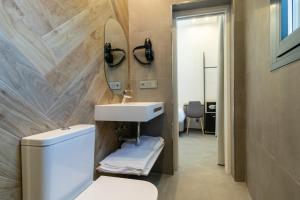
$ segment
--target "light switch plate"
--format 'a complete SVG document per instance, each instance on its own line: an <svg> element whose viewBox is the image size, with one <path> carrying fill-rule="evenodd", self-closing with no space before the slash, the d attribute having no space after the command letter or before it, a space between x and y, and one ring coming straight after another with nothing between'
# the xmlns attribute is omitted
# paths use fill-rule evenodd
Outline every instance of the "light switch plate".
<svg viewBox="0 0 300 200"><path fill-rule="evenodd" d="M109 87L113 90L120 90L121 88L121 82L117 81L112 81L114 82L109 82Z"/></svg>
<svg viewBox="0 0 300 200"><path fill-rule="evenodd" d="M156 80L146 80L144 81L140 81L140 89L154 89L158 88L158 81Z"/></svg>

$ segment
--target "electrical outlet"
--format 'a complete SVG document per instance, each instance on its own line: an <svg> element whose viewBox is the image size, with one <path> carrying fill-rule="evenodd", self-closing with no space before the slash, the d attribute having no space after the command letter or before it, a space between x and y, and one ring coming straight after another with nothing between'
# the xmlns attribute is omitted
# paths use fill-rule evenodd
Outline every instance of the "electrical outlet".
<svg viewBox="0 0 300 200"><path fill-rule="evenodd" d="M147 80L145 81L140 81L140 89L154 89L158 88L158 81L156 80Z"/></svg>
<svg viewBox="0 0 300 200"><path fill-rule="evenodd" d="M115 82L109 82L109 87L113 90L120 90L121 88L121 82L117 81L113 81Z"/></svg>

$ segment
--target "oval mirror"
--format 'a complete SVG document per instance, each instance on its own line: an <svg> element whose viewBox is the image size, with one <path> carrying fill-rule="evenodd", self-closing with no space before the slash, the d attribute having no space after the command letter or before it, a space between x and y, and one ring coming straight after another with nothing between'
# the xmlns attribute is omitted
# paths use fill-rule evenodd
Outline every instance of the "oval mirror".
<svg viewBox="0 0 300 200"><path fill-rule="evenodd" d="M129 73L128 50L128 44L126 36L124 31L122 27L118 21L114 19L109 19L105 26L105 40L104 51L105 69L104 67L107 82L109 87L115 94L122 95L125 90L128 89L129 81Z"/></svg>

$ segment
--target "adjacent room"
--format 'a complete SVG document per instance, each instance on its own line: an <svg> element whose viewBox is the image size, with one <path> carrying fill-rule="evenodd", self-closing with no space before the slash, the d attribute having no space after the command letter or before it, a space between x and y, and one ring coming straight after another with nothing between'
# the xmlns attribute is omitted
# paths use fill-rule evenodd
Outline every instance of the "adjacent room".
<svg viewBox="0 0 300 200"><path fill-rule="evenodd" d="M179 131L184 133L185 129L187 134L194 131L201 131L203 135L204 133L216 135L215 126L216 128L216 111L219 89L218 82L220 59L220 54L224 51L220 45L221 39L222 29L221 31L222 16L214 15L216 16L198 16L177 18L176 24L177 46L177 77L178 92L179 126ZM196 108L190 108L192 110L197 110L199 113L188 113L189 107L194 105ZM195 116L189 116L189 114L195 114Z"/></svg>

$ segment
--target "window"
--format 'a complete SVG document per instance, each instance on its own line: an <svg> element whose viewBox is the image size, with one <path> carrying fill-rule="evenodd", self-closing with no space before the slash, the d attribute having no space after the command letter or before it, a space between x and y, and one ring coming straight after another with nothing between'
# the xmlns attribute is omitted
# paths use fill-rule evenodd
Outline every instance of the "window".
<svg viewBox="0 0 300 200"><path fill-rule="evenodd" d="M282 0L281 9L281 39L285 39L287 37L299 28L300 22L300 15L299 8L300 4L299 2L300 0Z"/></svg>
<svg viewBox="0 0 300 200"><path fill-rule="evenodd" d="M300 59L300 28L299 30L300 24L300 0L271 0L271 17L270 15L271 28L270 32L271 38L271 43L272 65L272 70L282 67L290 63Z"/></svg>

